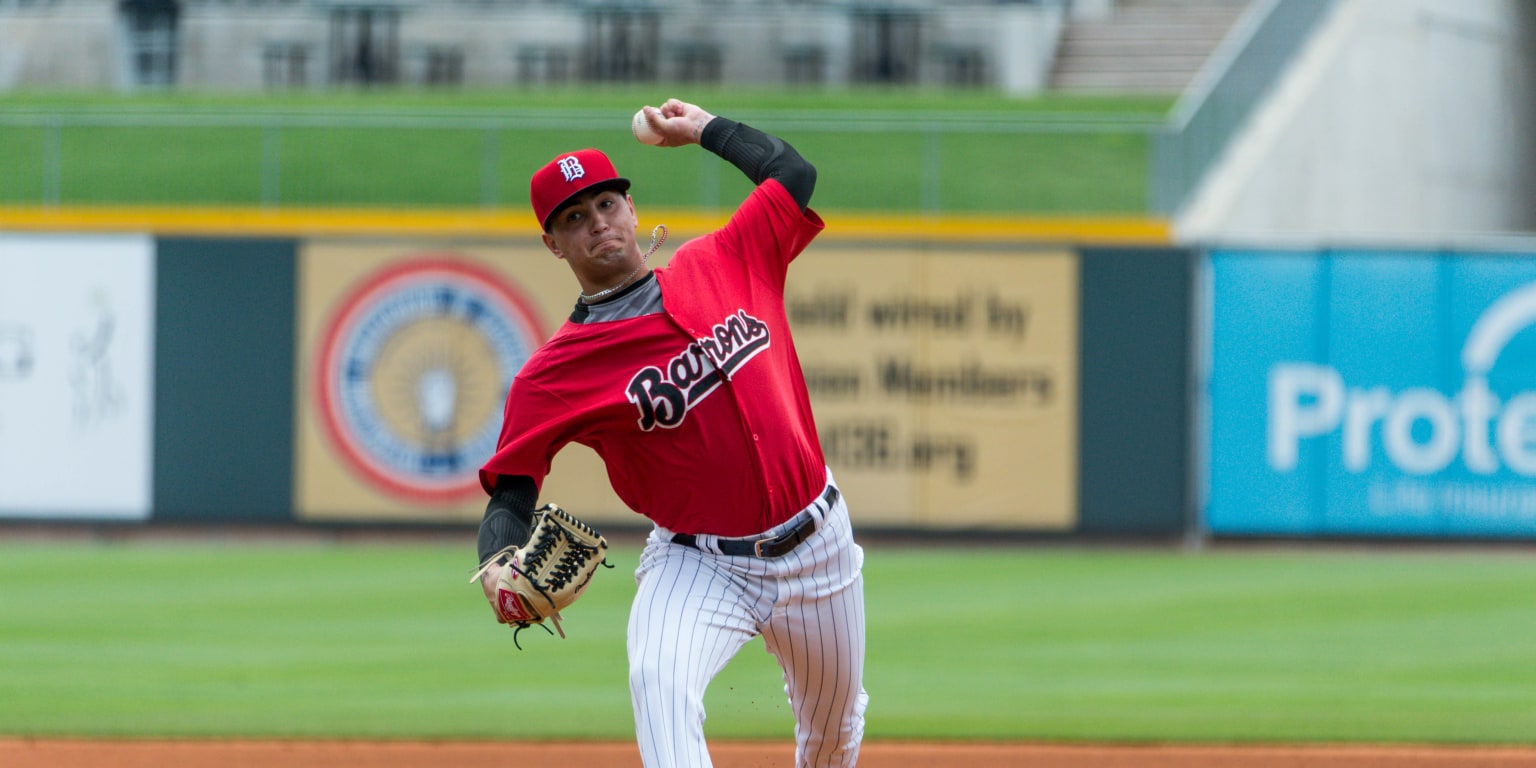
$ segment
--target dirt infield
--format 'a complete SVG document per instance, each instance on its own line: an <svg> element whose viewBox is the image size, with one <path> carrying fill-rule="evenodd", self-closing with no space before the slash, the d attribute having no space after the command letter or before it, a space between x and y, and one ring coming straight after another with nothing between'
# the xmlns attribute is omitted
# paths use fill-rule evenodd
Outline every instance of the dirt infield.
<svg viewBox="0 0 1536 768"><path fill-rule="evenodd" d="M627 768L641 764L631 743L381 742L343 741L127 741L0 739L0 764L9 768L231 768L354 768L442 768L496 764L516 756L518 765L543 766L584 765ZM1328 747L1142 746L869 742L862 749L861 765L877 768L912 768L916 766L1042 768L1405 768L1509 768L1536 765L1536 749L1369 746ZM719 743L710 748L718 768L786 768L793 765L793 746L774 743Z"/></svg>

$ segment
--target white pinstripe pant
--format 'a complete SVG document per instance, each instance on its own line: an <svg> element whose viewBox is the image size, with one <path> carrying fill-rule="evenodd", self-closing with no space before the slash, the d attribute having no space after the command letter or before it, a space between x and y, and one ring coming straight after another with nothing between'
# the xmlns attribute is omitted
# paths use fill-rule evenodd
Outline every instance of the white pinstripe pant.
<svg viewBox="0 0 1536 768"><path fill-rule="evenodd" d="M853 539L845 502L840 498L829 510L821 499L801 513L822 517L815 533L789 554L774 560L711 553L714 537L700 537L700 550L670 542L672 533L659 527L648 539L636 575L638 589L627 626L630 685L640 754L647 768L712 765L703 736L705 688L743 646L760 633L784 672L785 688L796 720L797 766L853 766L856 762L863 733L867 695L862 686L866 631L861 571L863 552ZM797 518L764 534L774 535L793 526Z"/></svg>

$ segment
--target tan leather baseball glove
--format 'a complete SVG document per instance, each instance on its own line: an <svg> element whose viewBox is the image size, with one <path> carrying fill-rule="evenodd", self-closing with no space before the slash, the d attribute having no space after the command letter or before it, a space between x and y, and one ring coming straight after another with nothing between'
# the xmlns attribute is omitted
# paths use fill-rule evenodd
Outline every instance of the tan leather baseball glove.
<svg viewBox="0 0 1536 768"><path fill-rule="evenodd" d="M515 628L514 643L520 630L549 620L562 638L566 637L560 625L560 611L572 604L584 593L598 567L606 565L607 541L599 532L554 504L546 504L535 511L530 538L525 545L507 547L493 555L477 570L470 583L476 582L495 563L505 564L497 581L493 607L500 622Z"/></svg>

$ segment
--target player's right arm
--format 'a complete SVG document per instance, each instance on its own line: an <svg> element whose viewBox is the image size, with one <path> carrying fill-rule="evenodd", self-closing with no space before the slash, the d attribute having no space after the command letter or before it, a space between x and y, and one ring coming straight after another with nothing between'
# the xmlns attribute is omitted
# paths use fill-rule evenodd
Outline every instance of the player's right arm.
<svg viewBox="0 0 1536 768"><path fill-rule="evenodd" d="M816 182L816 169L790 145L782 139L749 126L723 117L715 117L702 131L700 145L732 163L758 186L770 179L778 181L791 195L802 211L807 210Z"/></svg>
<svg viewBox="0 0 1536 768"><path fill-rule="evenodd" d="M791 195L803 211L807 208L816 183L816 169L784 140L736 121L714 115L697 106L675 99L670 99L659 108L645 107L647 121L664 139L663 146L679 146L696 143L733 164L758 186L770 179L777 180Z"/></svg>

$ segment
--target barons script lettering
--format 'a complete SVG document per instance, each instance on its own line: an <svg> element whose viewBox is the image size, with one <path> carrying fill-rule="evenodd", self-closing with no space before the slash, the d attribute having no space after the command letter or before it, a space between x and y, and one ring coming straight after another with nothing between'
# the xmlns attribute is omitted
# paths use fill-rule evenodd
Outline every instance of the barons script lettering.
<svg viewBox="0 0 1536 768"><path fill-rule="evenodd" d="M717 389L723 380L731 378L735 371L771 344L768 325L742 309L712 327L712 335L697 339L669 361L664 368L649 365L636 373L626 388L627 399L639 410L639 426L645 432L657 427L674 428L682 423L688 411Z"/></svg>

